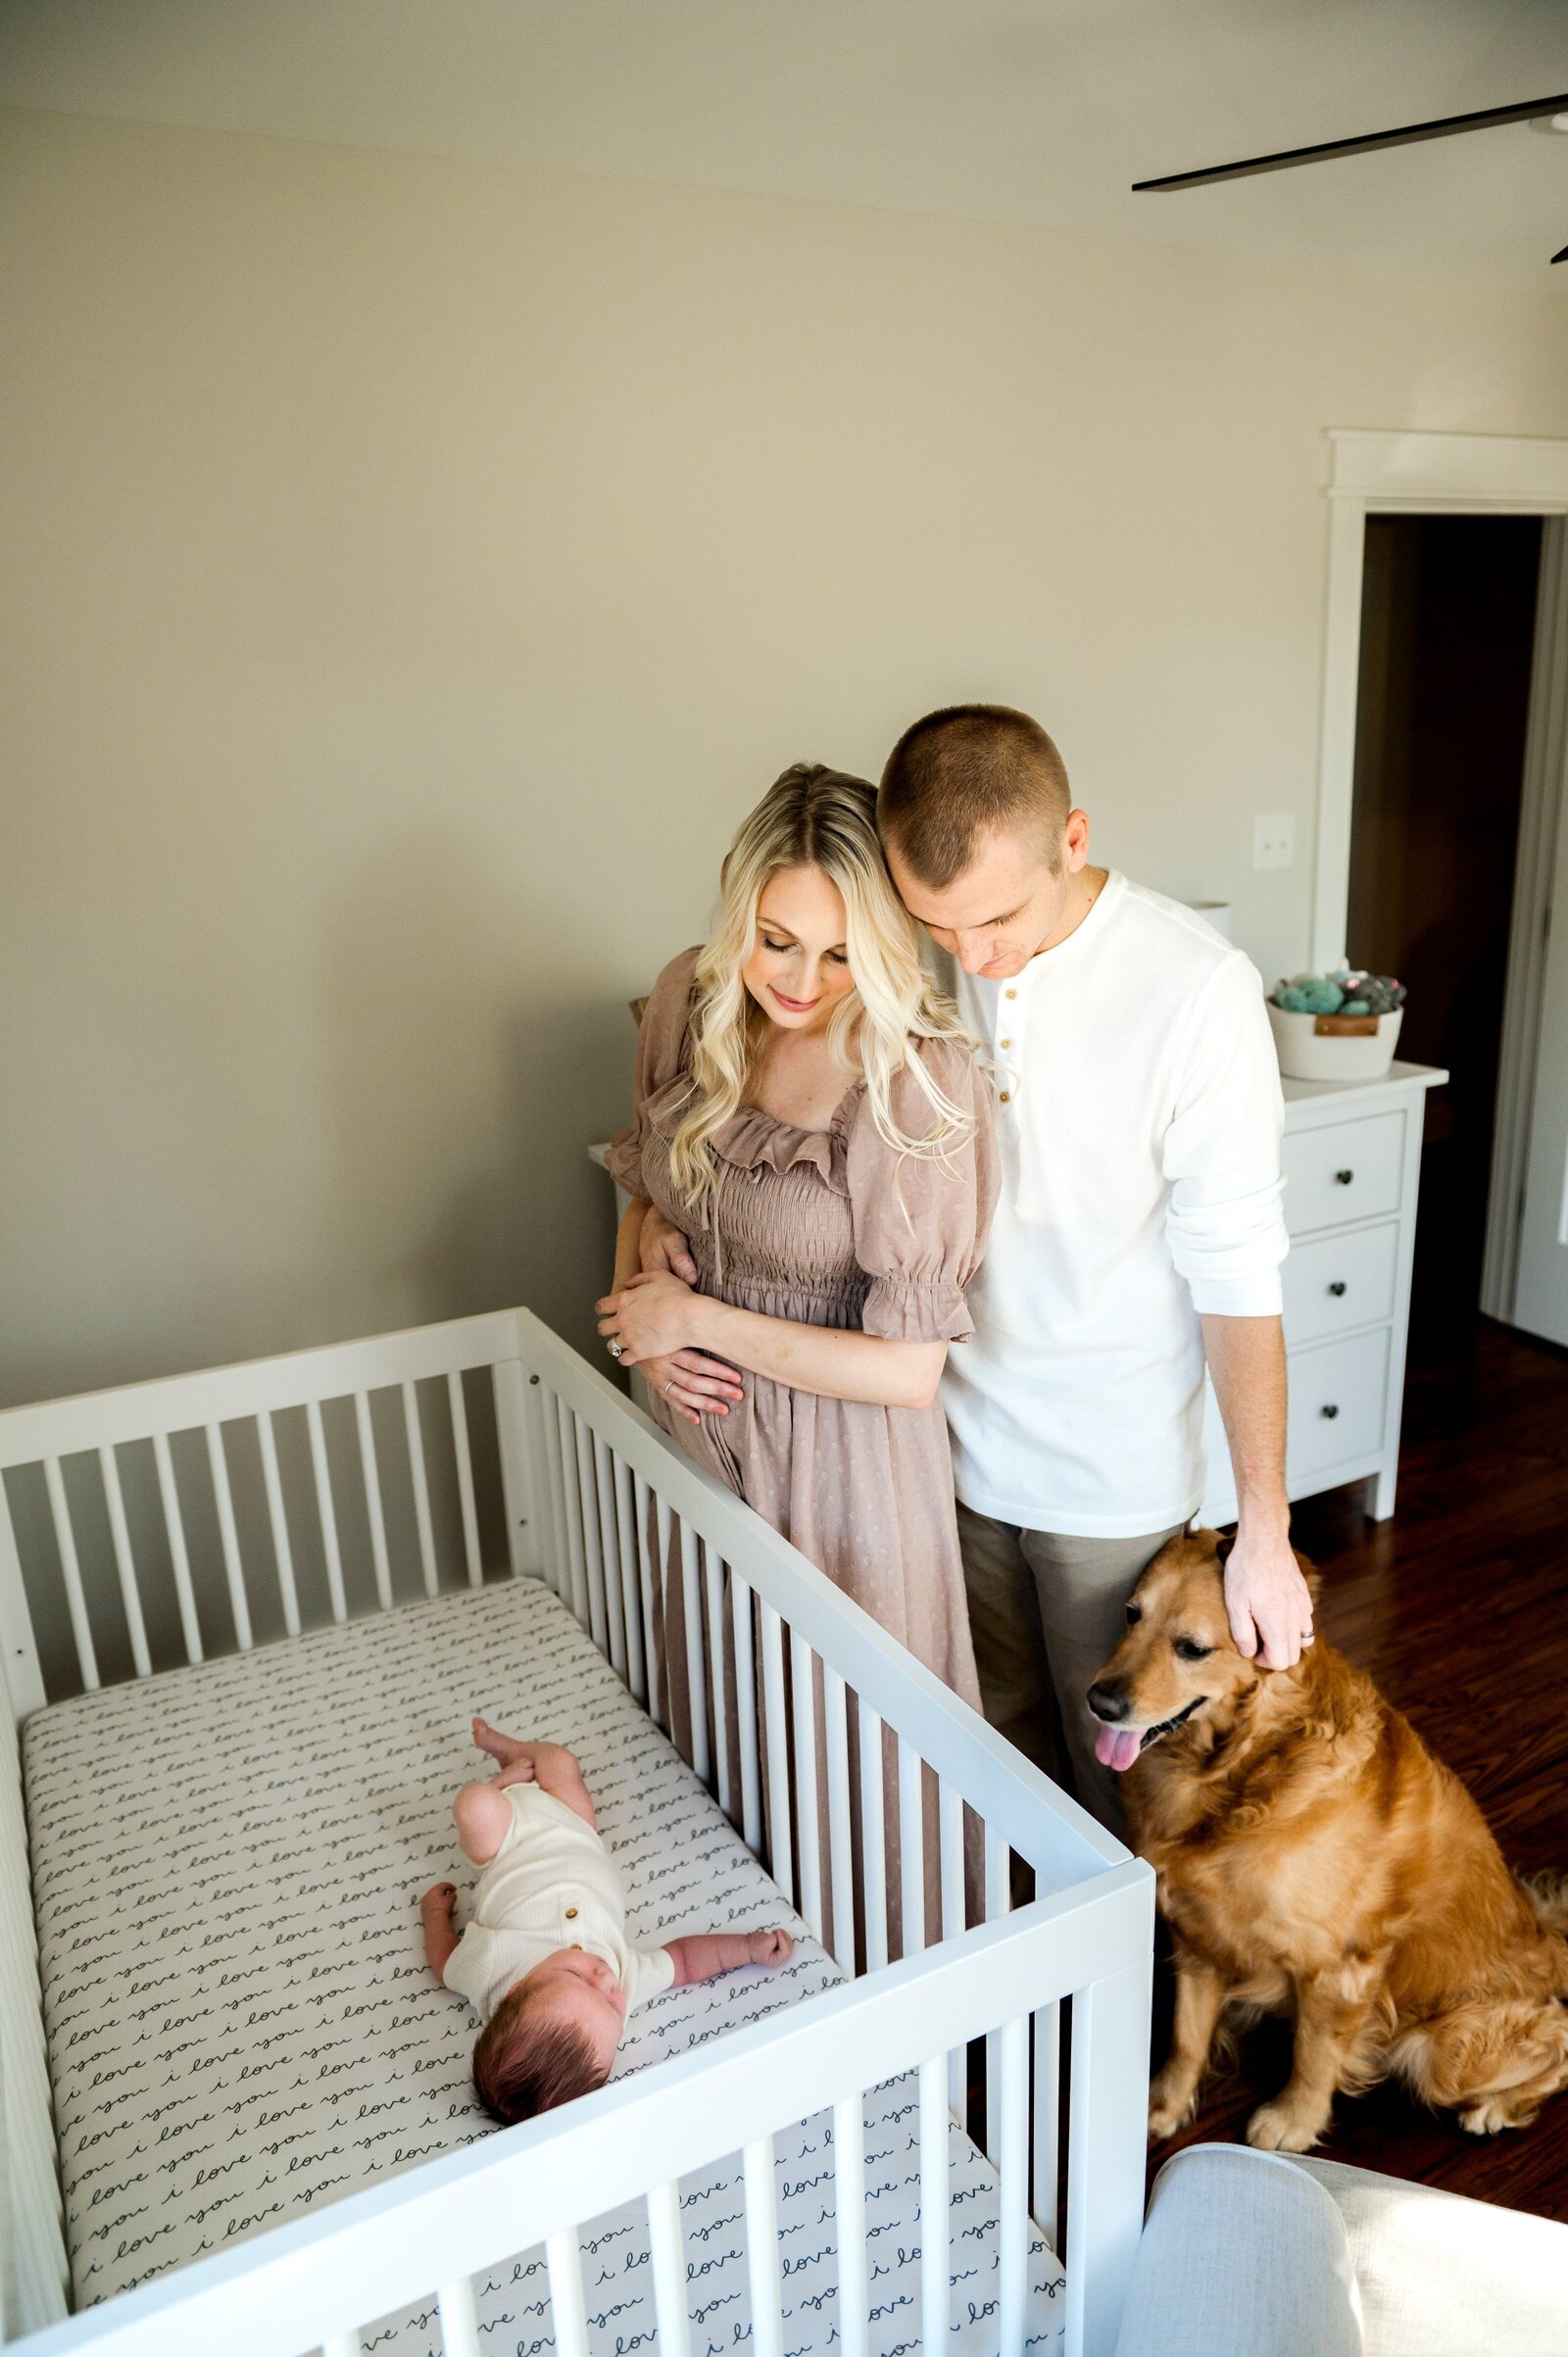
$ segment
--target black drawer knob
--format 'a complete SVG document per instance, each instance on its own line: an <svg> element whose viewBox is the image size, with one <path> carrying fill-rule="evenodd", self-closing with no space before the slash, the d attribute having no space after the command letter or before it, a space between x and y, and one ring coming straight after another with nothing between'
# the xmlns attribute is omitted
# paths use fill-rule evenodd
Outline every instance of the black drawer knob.
<svg viewBox="0 0 1568 2357"><path fill-rule="evenodd" d="M1328 1287L1328 1293L1337 1298L1344 1297L1347 1291L1346 1281L1340 1280L1331 1282Z"/></svg>
<svg viewBox="0 0 1568 2357"><path fill-rule="evenodd" d="M1346 1168L1337 1171L1334 1175L1337 1183L1347 1187L1353 1181L1354 1173L1352 1169Z"/></svg>
<svg viewBox="0 0 1568 2357"><path fill-rule="evenodd" d="M1325 1403L1321 1409L1321 1413L1324 1417L1332 1420L1337 1417L1340 1411L1337 1403Z"/></svg>

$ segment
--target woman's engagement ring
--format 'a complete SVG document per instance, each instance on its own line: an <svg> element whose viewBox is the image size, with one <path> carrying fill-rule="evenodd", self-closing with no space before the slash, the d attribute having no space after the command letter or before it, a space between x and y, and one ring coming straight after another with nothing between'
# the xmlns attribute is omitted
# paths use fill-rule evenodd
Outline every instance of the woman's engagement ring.
<svg viewBox="0 0 1568 2357"><path fill-rule="evenodd" d="M612 1340L608 1346L610 1353L612 1357L618 1360L623 1354L623 1346L617 1341Z"/></svg>

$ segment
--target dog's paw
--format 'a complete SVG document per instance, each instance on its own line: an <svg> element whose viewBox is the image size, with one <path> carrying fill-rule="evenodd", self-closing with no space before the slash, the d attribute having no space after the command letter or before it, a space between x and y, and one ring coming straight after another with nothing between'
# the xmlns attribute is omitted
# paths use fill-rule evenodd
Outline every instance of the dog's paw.
<svg viewBox="0 0 1568 2357"><path fill-rule="evenodd" d="M1460 2112L1458 2118L1460 2127L1473 2136L1491 2136L1525 2126L1535 2116L1533 2111L1522 2118L1503 2098L1494 2097Z"/></svg>
<svg viewBox="0 0 1568 2357"><path fill-rule="evenodd" d="M1199 2105L1196 2089L1183 2101L1177 2099L1181 2090L1164 2087L1162 2073L1151 2087L1148 2128L1150 2141L1156 2142L1168 2138L1195 2117Z"/></svg>
<svg viewBox="0 0 1568 2357"><path fill-rule="evenodd" d="M1304 2152L1316 2145L1327 2121L1302 2117L1281 2100L1261 2105L1250 2117L1245 2134L1248 2143L1257 2149L1268 2151Z"/></svg>

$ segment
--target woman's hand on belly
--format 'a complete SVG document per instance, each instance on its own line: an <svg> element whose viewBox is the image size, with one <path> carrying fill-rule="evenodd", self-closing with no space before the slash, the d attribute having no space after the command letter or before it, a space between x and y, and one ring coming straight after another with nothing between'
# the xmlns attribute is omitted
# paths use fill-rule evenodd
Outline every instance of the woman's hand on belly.
<svg viewBox="0 0 1568 2357"><path fill-rule="evenodd" d="M670 1274L635 1274L620 1291L607 1296L597 1303L600 1336L620 1345L620 1363L630 1366L703 1348L710 1301Z"/></svg>
<svg viewBox="0 0 1568 2357"><path fill-rule="evenodd" d="M692 1423L699 1423L703 1414L727 1415L730 1406L739 1403L744 1396L740 1375L725 1362L690 1349L639 1361L639 1371L651 1387L662 1396L670 1409Z"/></svg>

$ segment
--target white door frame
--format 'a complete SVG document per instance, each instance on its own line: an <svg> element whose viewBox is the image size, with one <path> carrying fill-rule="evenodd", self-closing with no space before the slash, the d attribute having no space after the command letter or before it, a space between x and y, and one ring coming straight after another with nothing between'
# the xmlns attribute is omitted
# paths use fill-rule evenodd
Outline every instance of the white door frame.
<svg viewBox="0 0 1568 2357"><path fill-rule="evenodd" d="M1371 513L1568 514L1568 440L1447 433L1331 430L1330 521L1311 963L1319 970L1331 969L1345 958L1350 852L1365 518Z"/></svg>

